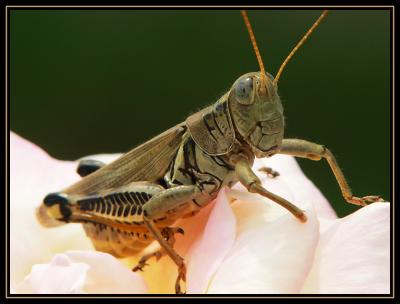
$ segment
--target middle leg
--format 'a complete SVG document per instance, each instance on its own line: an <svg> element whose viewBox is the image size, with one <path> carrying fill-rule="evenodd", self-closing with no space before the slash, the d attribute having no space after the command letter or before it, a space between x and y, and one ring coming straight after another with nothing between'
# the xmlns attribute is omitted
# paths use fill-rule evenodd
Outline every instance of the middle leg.
<svg viewBox="0 0 400 304"><path fill-rule="evenodd" d="M303 210L299 208L283 198L267 190L263 187L259 178L255 174L252 170L250 163L246 157L241 155L232 155L231 161L235 166L235 171L238 178L242 185L243 185L247 188L249 192L257 193L272 200L288 210L289 211L302 222L306 222L307 218Z"/></svg>
<svg viewBox="0 0 400 304"><path fill-rule="evenodd" d="M174 262L178 267L178 276L176 280L175 287L176 293L182 293L180 283L181 280L185 282L186 280L186 267L183 259L164 238L161 231L157 226L154 220L166 216L182 205L192 200L195 200L207 194L204 193L198 185L182 185L171 188L165 190L152 197L143 207L144 222L149 230L165 252Z"/></svg>
<svg viewBox="0 0 400 304"><path fill-rule="evenodd" d="M162 248L160 249L145 255L141 257L141 258L136 266L132 269L134 272L139 271L143 271L144 266L148 265L147 261L154 257L157 261L162 257L167 254L165 250ZM182 229L178 227L165 227L161 232L161 233L170 246L173 247L175 242L175 233L179 233L183 235L184 233L183 229Z"/></svg>

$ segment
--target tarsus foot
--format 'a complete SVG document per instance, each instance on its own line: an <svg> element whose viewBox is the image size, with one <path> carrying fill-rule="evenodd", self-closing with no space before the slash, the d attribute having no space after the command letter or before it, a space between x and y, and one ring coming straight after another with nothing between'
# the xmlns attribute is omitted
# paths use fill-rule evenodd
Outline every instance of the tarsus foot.
<svg viewBox="0 0 400 304"><path fill-rule="evenodd" d="M138 265L137 265L131 270L134 272L139 271L143 271L144 266L147 266L148 264L144 262L142 264L142 261L139 261Z"/></svg>
<svg viewBox="0 0 400 304"><path fill-rule="evenodd" d="M180 281L186 282L186 267L182 260L182 263L180 267L178 269L178 276L176 280L175 286L175 290L176 294L186 294L186 292L182 292L181 286L180 285Z"/></svg>
<svg viewBox="0 0 400 304"><path fill-rule="evenodd" d="M258 171L266 173L268 177L274 178L280 175L279 172L276 171L269 167L262 167L258 169Z"/></svg>
<svg viewBox="0 0 400 304"><path fill-rule="evenodd" d="M155 257L157 261L161 258L163 254L161 250L158 250L158 251L145 255L140 259L138 263L138 264L131 270L135 272L138 271L143 271L144 266L149 265L146 263L150 258Z"/></svg>
<svg viewBox="0 0 400 304"><path fill-rule="evenodd" d="M372 203L377 202L383 202L384 200L379 196L372 195L370 196L365 196L361 198L353 196L349 198L345 199L348 200L346 201L352 204L361 206L365 206Z"/></svg>

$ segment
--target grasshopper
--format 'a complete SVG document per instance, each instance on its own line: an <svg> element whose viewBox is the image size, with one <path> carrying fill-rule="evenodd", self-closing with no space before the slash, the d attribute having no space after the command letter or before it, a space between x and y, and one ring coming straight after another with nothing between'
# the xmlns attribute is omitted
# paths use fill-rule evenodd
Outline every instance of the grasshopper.
<svg viewBox="0 0 400 304"><path fill-rule="evenodd" d="M378 196L355 197L352 193L341 170L332 153L325 146L299 139L284 139L284 124L283 109L278 92L278 82L284 68L294 54L325 17L328 11L323 13L294 48L283 63L275 78L265 70L246 11L241 11L260 66L260 71L248 73L239 77L228 91L214 104L190 116L186 120L123 155L108 165L92 160L84 160L79 163L77 172L83 177L80 181L58 192L47 194L37 212L39 220L45 227L66 223L82 223L86 233L93 243L96 250L107 252L117 257L135 256L156 239L162 249L143 256L133 271L142 270L148 260L153 257L159 258L167 254L179 268L175 286L176 293L182 293L181 281L185 281L186 271L184 260L173 250L175 233L183 233L182 229L172 226L179 218L192 216L214 199L223 186L231 187L238 181L249 191L268 198L285 208L302 222L308 221L305 212L285 199L265 189L251 167L255 158L270 157L278 153L315 160L326 159L337 181L345 200L349 203L363 206L369 203L383 200ZM267 173L276 176L276 171L265 169Z"/></svg>

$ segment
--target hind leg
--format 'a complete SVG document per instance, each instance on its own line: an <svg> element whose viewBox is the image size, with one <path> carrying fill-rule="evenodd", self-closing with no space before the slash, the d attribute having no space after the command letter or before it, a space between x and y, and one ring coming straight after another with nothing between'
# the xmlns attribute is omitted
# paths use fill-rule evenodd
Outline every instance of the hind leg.
<svg viewBox="0 0 400 304"><path fill-rule="evenodd" d="M142 208L149 199L158 193L164 190L163 186L154 183L146 182L132 182L132 183L119 187L105 190L91 195L69 194L61 192L50 193L44 198L43 203L47 213L54 219L66 222L94 222L116 228L121 228L126 231L138 232L140 230L146 231L143 220Z"/></svg>

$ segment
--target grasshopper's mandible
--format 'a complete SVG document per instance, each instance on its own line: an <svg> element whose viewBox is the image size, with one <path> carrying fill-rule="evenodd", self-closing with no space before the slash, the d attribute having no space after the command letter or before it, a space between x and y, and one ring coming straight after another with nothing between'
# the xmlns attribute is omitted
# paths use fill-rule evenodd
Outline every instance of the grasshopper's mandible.
<svg viewBox="0 0 400 304"><path fill-rule="evenodd" d="M213 200L223 186L231 186L239 181L251 192L259 194L272 200L288 210L302 223L308 220L303 211L290 202L264 188L252 170L254 158L269 157L277 153L286 154L315 160L326 159L336 178L345 200L351 204L362 205L381 200L379 196L354 197L332 153L322 145L298 139L284 139L284 125L283 108L277 90L278 80L287 62L325 16L325 11L296 46L282 65L275 78L270 74L265 72L247 15L242 11L260 66L260 72L247 73L237 79L230 90L214 104L190 116L183 122L130 151L108 165L93 161L82 161L77 171L83 178L78 182L58 192L47 195L37 212L40 222L48 226L60 223L81 223L97 250L108 252L118 257L132 256L140 252L155 239L162 246L159 251L144 256L133 270L141 270L148 259L166 254L175 262L179 269L175 287L177 293L181 293L181 280L185 281L186 268L183 259L173 250L174 234L183 230L171 226L180 218L193 215Z"/></svg>

